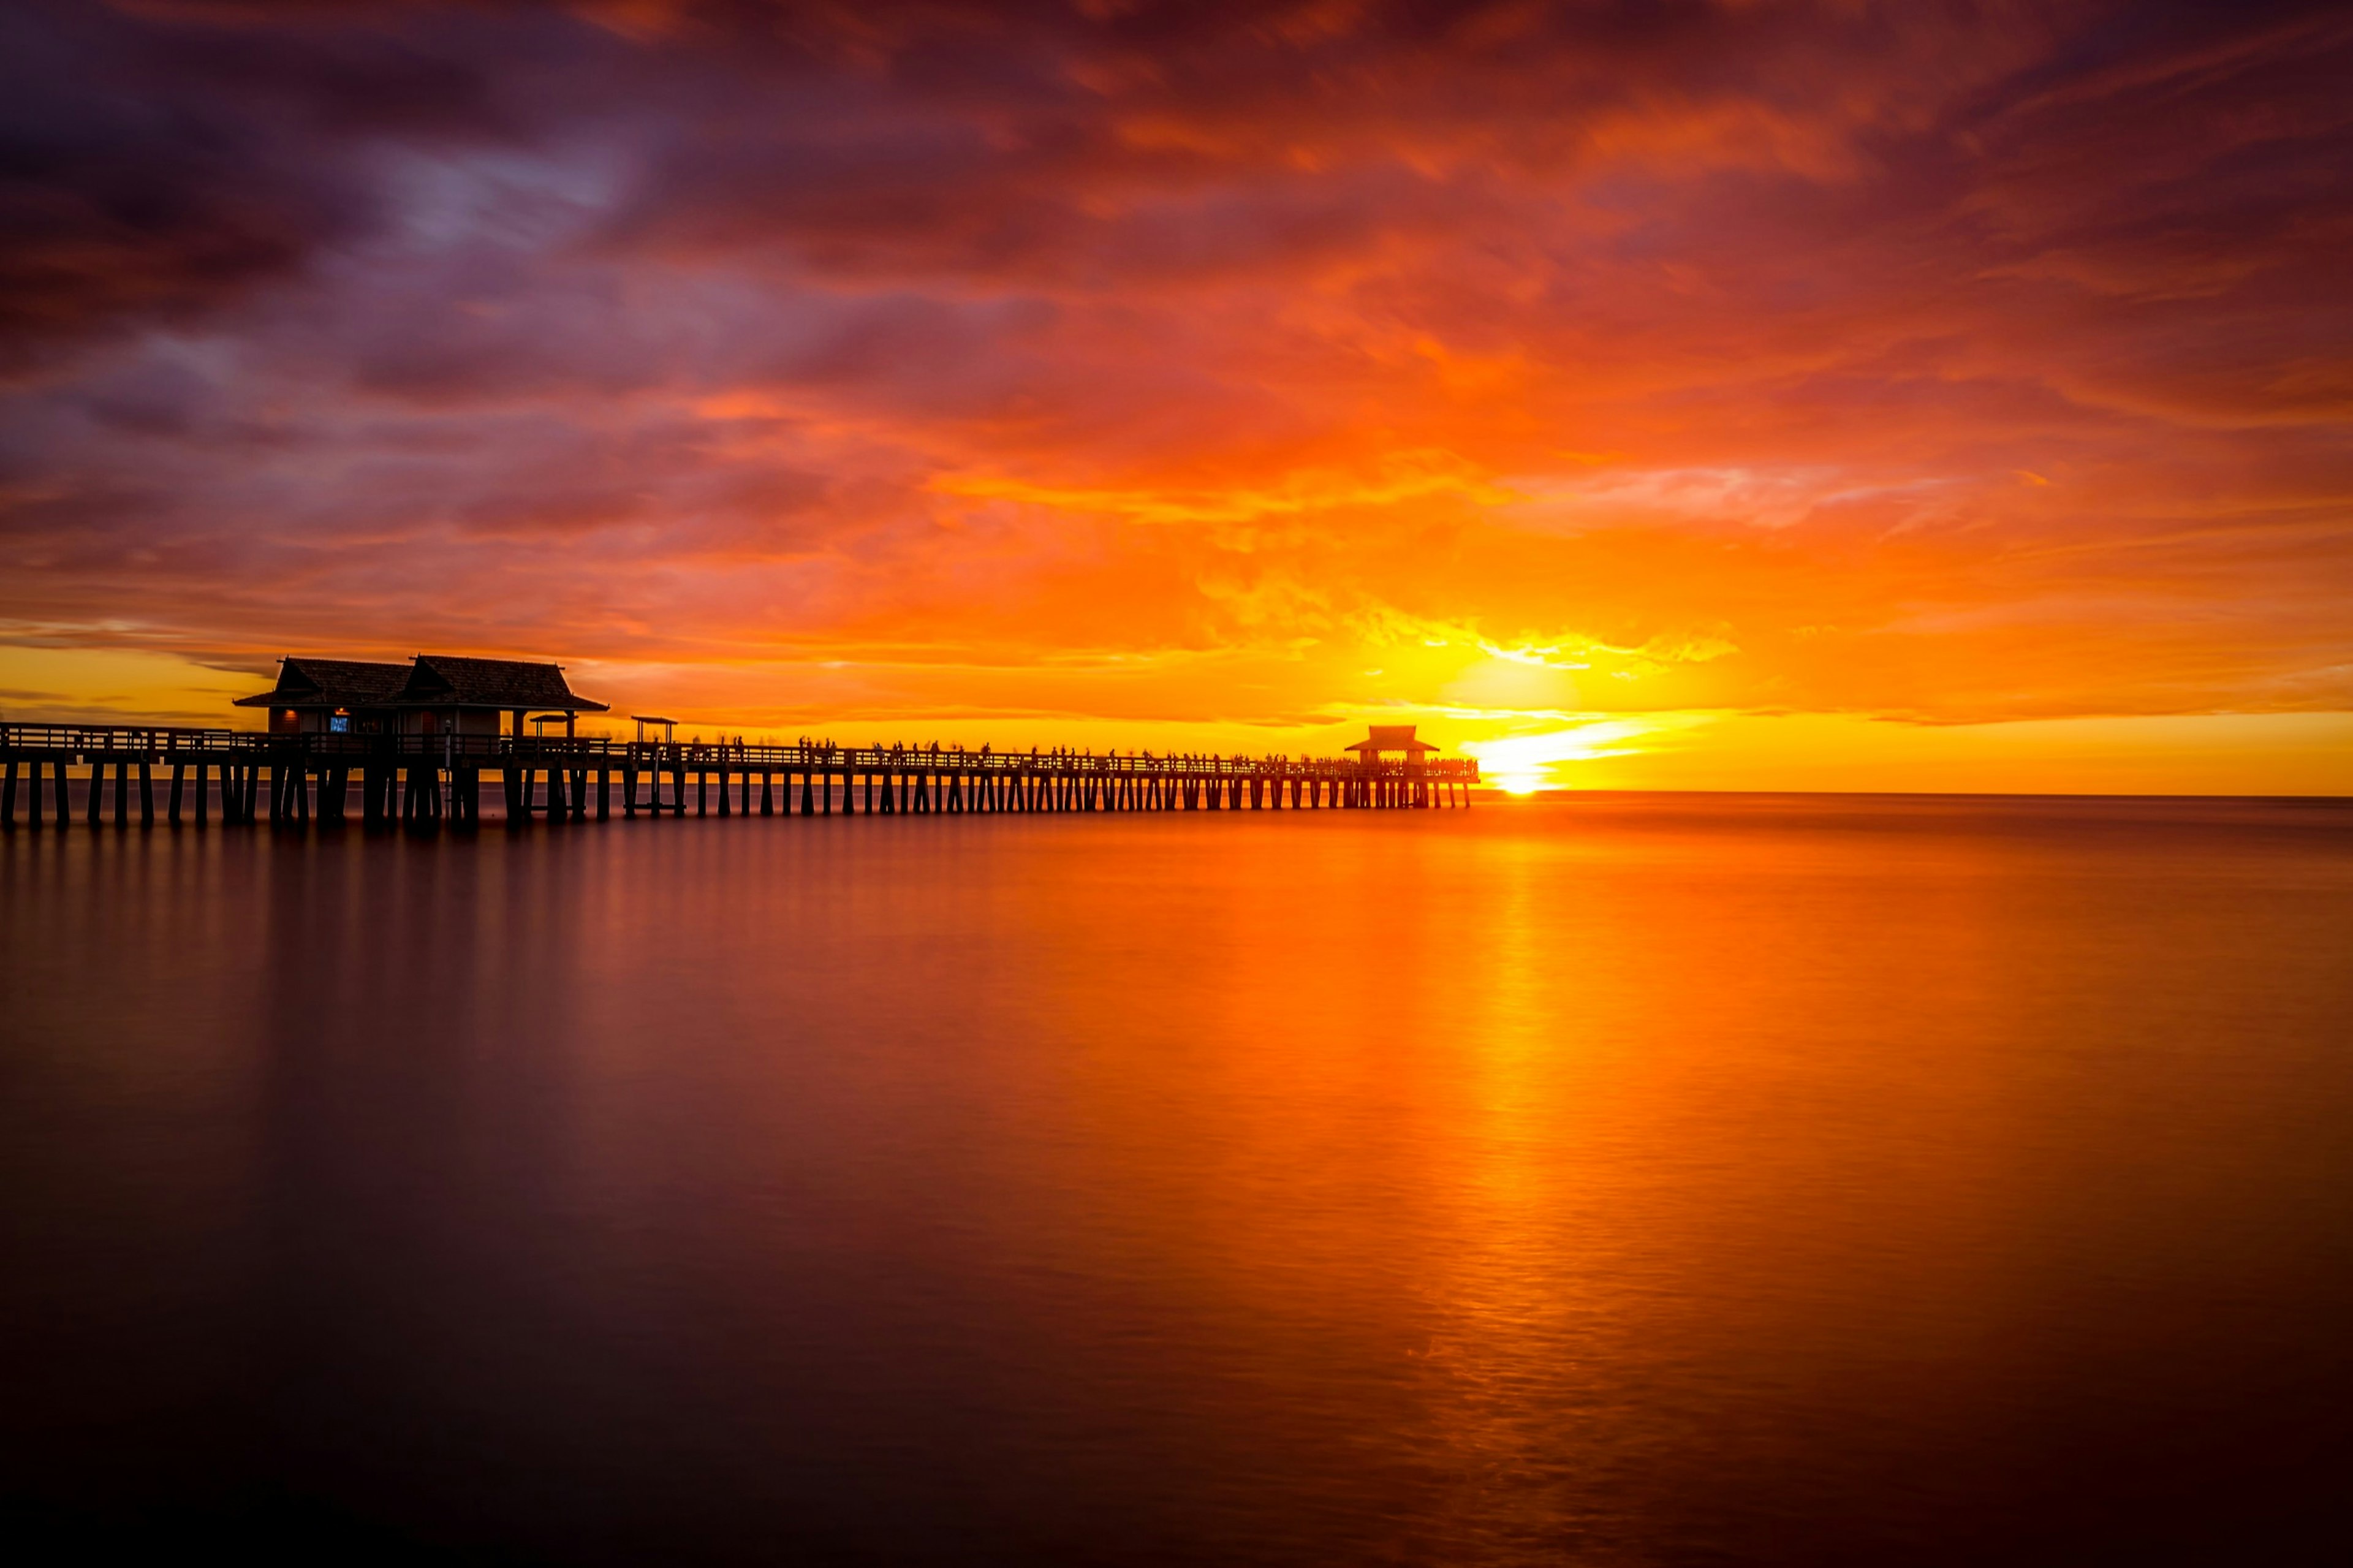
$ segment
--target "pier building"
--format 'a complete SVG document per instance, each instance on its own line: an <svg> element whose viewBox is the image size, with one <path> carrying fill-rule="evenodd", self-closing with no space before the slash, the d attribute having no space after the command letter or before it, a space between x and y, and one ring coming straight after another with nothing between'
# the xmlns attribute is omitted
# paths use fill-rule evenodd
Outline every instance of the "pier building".
<svg viewBox="0 0 2353 1568"><path fill-rule="evenodd" d="M609 706L572 693L559 664L420 654L406 665L287 657L281 659L278 682L272 690L237 700L234 706L267 710L270 733L523 735L528 715L557 715L574 735L579 712L606 712Z"/></svg>
<svg viewBox="0 0 2353 1568"><path fill-rule="evenodd" d="M398 700L412 671L404 664L290 657L280 659L278 684L269 691L236 700L232 706L266 710L268 732L279 735L311 733L389 733L397 731Z"/></svg>

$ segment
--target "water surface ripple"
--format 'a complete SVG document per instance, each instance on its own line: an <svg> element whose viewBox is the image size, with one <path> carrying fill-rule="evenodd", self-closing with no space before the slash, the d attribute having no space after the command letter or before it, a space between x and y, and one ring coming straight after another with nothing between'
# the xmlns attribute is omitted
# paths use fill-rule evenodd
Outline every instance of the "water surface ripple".
<svg viewBox="0 0 2353 1568"><path fill-rule="evenodd" d="M2331 803L1608 796L1442 813L623 822L436 839L102 828L0 838L0 1486L16 1525L163 1542L282 1541L335 1551L539 1561L1357 1563L2054 1562L2189 1551L2239 1561L2353 1544L2337 1500L2353 1453L2353 811Z"/></svg>

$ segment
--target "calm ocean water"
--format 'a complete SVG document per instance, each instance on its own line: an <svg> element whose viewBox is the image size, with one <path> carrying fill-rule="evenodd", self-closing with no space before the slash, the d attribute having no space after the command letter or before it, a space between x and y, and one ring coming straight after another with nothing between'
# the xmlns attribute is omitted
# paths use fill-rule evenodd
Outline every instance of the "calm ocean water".
<svg viewBox="0 0 2353 1568"><path fill-rule="evenodd" d="M12 1533L553 1562L1768 1563L2325 1559L2353 1538L2353 809L2343 804L1592 795L1452 813L622 822L436 840L104 828L0 838L0 1479Z"/></svg>

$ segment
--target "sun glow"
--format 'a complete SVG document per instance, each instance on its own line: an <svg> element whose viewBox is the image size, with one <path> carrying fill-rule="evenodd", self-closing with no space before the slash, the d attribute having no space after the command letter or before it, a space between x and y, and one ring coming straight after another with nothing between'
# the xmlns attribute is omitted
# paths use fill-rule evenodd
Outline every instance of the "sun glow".
<svg viewBox="0 0 2353 1568"><path fill-rule="evenodd" d="M1683 727L1693 721L1684 716L1645 715L1636 718L1596 720L1546 732L1463 742L1461 751L1480 761L1482 782L1513 795L1531 795L1548 788L1575 788L1573 765L1642 751L1640 742L1666 730Z"/></svg>

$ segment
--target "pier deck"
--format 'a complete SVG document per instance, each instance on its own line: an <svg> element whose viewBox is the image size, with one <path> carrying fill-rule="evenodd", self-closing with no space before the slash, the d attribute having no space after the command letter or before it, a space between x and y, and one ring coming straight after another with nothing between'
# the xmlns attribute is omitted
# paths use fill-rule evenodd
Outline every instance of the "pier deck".
<svg viewBox="0 0 2353 1568"><path fill-rule="evenodd" d="M793 816L1311 809L1416 809L1466 805L1479 770L1475 760L1370 761L877 747L470 735L286 734L208 729L0 724L0 825L38 828L72 820L71 770L86 770L79 817L92 826L104 821L111 775L113 822L299 825L346 821L355 784L364 825L465 827L482 822L483 774L495 776L509 823L718 815Z"/></svg>

